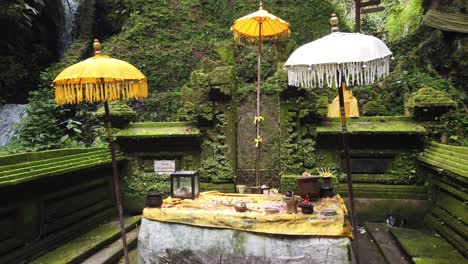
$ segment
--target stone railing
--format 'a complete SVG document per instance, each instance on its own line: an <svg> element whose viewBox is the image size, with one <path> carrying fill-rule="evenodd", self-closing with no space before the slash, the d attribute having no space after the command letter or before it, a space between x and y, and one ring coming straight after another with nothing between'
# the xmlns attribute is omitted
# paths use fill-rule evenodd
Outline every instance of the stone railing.
<svg viewBox="0 0 468 264"><path fill-rule="evenodd" d="M48 251L103 222L107 221L116 215L113 198L111 160L109 150L105 148L91 148L87 149L66 149L9 155L0 157L0 220L2 231L0 235L0 263L23 263L43 253ZM123 155L117 154L118 161L124 159Z"/></svg>
<svg viewBox="0 0 468 264"><path fill-rule="evenodd" d="M426 217L426 222L455 247L466 257L468 256L468 245L467 241L468 235L468 210L467 205L468 195L467 191L468 179L468 147L462 147L452 146L436 143L432 143L419 160L424 172L429 176L429 181L431 184L431 211Z"/></svg>

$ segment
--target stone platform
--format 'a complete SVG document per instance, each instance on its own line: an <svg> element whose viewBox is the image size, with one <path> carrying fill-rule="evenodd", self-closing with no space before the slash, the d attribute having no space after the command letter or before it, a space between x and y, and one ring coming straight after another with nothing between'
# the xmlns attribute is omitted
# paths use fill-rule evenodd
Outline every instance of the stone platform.
<svg viewBox="0 0 468 264"><path fill-rule="evenodd" d="M142 220L138 242L139 263L190 263L194 264L199 263L207 264L212 263L244 263L295 263L299 264L306 263L327 263L331 264L340 263L344 264L351 263L350 258L351 242L349 238L339 237L295 236L263 234L231 229L212 228L162 222L143 218Z"/></svg>

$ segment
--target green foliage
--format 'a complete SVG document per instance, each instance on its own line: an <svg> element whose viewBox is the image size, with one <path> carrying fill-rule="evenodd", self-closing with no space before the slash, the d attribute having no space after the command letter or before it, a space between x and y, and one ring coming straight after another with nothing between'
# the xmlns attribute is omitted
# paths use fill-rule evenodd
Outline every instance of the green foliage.
<svg viewBox="0 0 468 264"><path fill-rule="evenodd" d="M98 32L100 36L107 36L119 33L122 29L122 27L128 18L130 11L130 0L103 0L99 1L96 1L96 7L97 15L96 22ZM85 5L88 3L84 3Z"/></svg>
<svg viewBox="0 0 468 264"><path fill-rule="evenodd" d="M405 38L397 43L393 43L390 48L395 55L395 60L392 64L392 69L389 76L380 82L366 86L354 87L353 91L360 104L372 101L376 101L385 106L386 114L391 115L401 115L404 111L404 101L414 92L425 87L430 87L438 91L443 91L447 97L455 99L457 103L461 103L466 104L466 93L462 92L465 84L452 76L464 75L465 71L461 68L460 58L465 56L461 49L457 49L456 53L449 47L451 46L441 31L428 28L422 27L416 33ZM445 77L450 76L450 80Z"/></svg>
<svg viewBox="0 0 468 264"><path fill-rule="evenodd" d="M245 48L241 48L239 54L236 54L236 75L240 78L247 82L256 82L257 78L258 58L258 54L250 46ZM275 49L271 46L265 46L262 53L261 62L261 77L263 80L272 75L276 70L277 61Z"/></svg>
<svg viewBox="0 0 468 264"><path fill-rule="evenodd" d="M214 117L214 107L213 102L210 101L209 96L209 90L210 88L208 79L208 75L199 70L192 72L191 77L191 81L186 86L182 87L180 92L183 106L180 110L179 115L184 116L187 120L191 121L195 121L204 120L211 121Z"/></svg>
<svg viewBox="0 0 468 264"><path fill-rule="evenodd" d="M64 119L65 113L54 101L54 94L52 89L42 89L37 91L31 92L29 105L26 110L27 116L21 120L17 128L18 134L18 140L17 144L26 151L43 150L57 148L62 145L61 139L66 133L64 128L60 126L60 122Z"/></svg>
<svg viewBox="0 0 468 264"><path fill-rule="evenodd" d="M30 93L30 101L26 110L26 117L21 120L17 127L18 139L12 145L9 151L13 152L24 151L31 151L51 149L63 147L75 147L95 145L104 145L97 142L96 138L103 134L98 125L99 123L92 113L95 109L92 106L85 104L74 106L59 107L54 100L54 91L50 88L44 88Z"/></svg>
<svg viewBox="0 0 468 264"><path fill-rule="evenodd" d="M427 137L427 141L434 141L441 142L445 144L460 146L468 146L468 137L466 128L468 127L468 120L466 110L462 109L457 109L459 110L450 111L440 116L436 117L434 122L424 122L422 123L428 132Z"/></svg>
<svg viewBox="0 0 468 264"><path fill-rule="evenodd" d="M229 29L235 19L251 12L257 10L257 3L246 1L221 1L217 0L199 1L183 0L175 2L171 1L161 1L157 4L141 0L130 1L120 0L106 0L103 5L111 8L102 11L109 12L98 16L104 21L112 21L119 28L121 24L122 31L117 35L110 37L103 45L105 52L117 58L128 61L141 70L148 78L150 97L142 103L132 103L142 120L151 121L166 121L178 118L176 114L180 106L178 102L180 98L177 94L190 77L192 71L198 67L200 61L204 58L219 59L224 63L230 65L237 61L241 66L236 68L239 76L251 80L255 80L256 74L256 64L255 43L250 44L245 48L240 48L247 53L234 57L235 46L231 40L232 34ZM301 44L329 33L329 17L331 13L336 13L335 7L326 1L307 1L299 6L293 0L267 2L267 10L290 22L292 26L292 38ZM271 52L277 52L266 44L264 55L263 77L270 77L276 70L276 57L267 55ZM290 42L279 44L283 60L294 47ZM123 13L122 20L118 20L112 12ZM309 15L297 16L298 10ZM146 114L150 109L152 114Z"/></svg>
<svg viewBox="0 0 468 264"><path fill-rule="evenodd" d="M58 41L49 41L59 39L59 30L62 24L61 20L63 17L63 8L60 0L43 1L39 0L12 0L10 1L1 1L0 6L0 23L2 26L2 41L0 41L0 97L4 98L8 101L26 101L26 96L28 92L34 89L37 84L40 70L57 58L59 54Z"/></svg>
<svg viewBox="0 0 468 264"><path fill-rule="evenodd" d="M372 101L368 101L362 108L362 113L366 116L384 116L386 115L386 111L385 107L383 103L376 100L370 100Z"/></svg>
<svg viewBox="0 0 468 264"><path fill-rule="evenodd" d="M284 174L301 174L306 170L310 170L315 164L315 141L310 132L312 127L308 125L301 126L298 122L298 116L287 112L288 116L284 116L285 120L284 119L281 125L285 130L287 136L283 138L280 155L281 155L281 168Z"/></svg>
<svg viewBox="0 0 468 264"><path fill-rule="evenodd" d="M456 107L456 103L451 99L447 95L441 91L438 91L430 87L423 87L411 95L405 103L405 107L413 108L416 107Z"/></svg>
<svg viewBox="0 0 468 264"><path fill-rule="evenodd" d="M207 129L202 145L202 159L199 172L201 181L205 182L222 183L227 183L234 182L235 178L232 168L231 162L227 155L228 153L228 146L226 142L226 138L223 131L227 126L225 114L219 113L215 115L215 125L214 129Z"/></svg>
<svg viewBox="0 0 468 264"><path fill-rule="evenodd" d="M285 193L286 191L290 191L295 193L296 194L300 193L299 192L298 188L297 179L298 178L302 176L302 174L298 174L300 175L281 175L280 184L280 191L281 193Z"/></svg>
<svg viewBox="0 0 468 264"><path fill-rule="evenodd" d="M146 196L150 192L164 192L167 196L170 192L170 186L169 175L155 175L154 172L145 172L143 166L139 164L135 161L128 161L132 163L131 170L123 176L121 180L122 188L122 194L128 196Z"/></svg>
<svg viewBox="0 0 468 264"><path fill-rule="evenodd" d="M386 20L385 24L385 28L388 32L388 39L391 41L395 41L407 36L416 30L419 26L422 16L423 11L422 0L412 0L408 1L401 1L397 4L390 7L388 7Z"/></svg>
<svg viewBox="0 0 468 264"><path fill-rule="evenodd" d="M416 179L416 164L417 158L416 154L412 153L401 153L396 156L392 162L391 166L384 173L389 176L395 183L400 184L408 184L418 182L419 184L422 179Z"/></svg>

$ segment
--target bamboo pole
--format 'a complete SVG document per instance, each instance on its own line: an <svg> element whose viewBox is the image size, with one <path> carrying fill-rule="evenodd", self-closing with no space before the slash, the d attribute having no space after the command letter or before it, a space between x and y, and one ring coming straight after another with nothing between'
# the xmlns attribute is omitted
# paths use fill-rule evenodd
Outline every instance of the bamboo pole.
<svg viewBox="0 0 468 264"><path fill-rule="evenodd" d="M339 96L340 114L342 130L341 129L342 143L344 152L345 160L345 165L347 177L347 183L349 196L350 206L350 214L352 225L352 231L354 239L352 243L353 247L353 250L356 262L359 264L359 251L358 240L357 225L355 217L355 213L354 198L352 184L352 178L350 161L349 152L349 135L347 129L345 112L344 99L344 90L346 86L346 82L342 81L341 85L338 89ZM342 79L344 80L344 75Z"/></svg>
<svg viewBox="0 0 468 264"><path fill-rule="evenodd" d="M262 20L259 23L259 33L258 54L257 77L257 87L256 118L255 117L256 123L256 139L258 140L261 138L260 133L260 123L261 121L257 118L260 117L261 90L261 63L262 41ZM260 185L260 154L261 142L257 142L256 151L255 177L255 183L258 188ZM260 8L263 8L261 1Z"/></svg>
<svg viewBox="0 0 468 264"><path fill-rule="evenodd" d="M122 206L120 185L120 181L118 173L118 169L115 151L115 143L113 139L112 132L110 113L108 103L107 101L104 101L105 117L105 122L107 131L107 135L110 146L113 174L113 179L115 196L117 208L118 210L119 222L121 230L121 236L123 247L125 262L127 264L131 263L129 261L125 227L123 217L123 211Z"/></svg>

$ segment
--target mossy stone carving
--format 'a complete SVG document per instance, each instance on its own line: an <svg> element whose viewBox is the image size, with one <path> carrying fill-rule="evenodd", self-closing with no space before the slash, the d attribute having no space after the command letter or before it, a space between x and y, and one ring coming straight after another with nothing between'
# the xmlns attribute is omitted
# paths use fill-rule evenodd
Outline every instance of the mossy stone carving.
<svg viewBox="0 0 468 264"><path fill-rule="evenodd" d="M212 71L208 73L209 81L211 85L217 85L234 83L235 78L234 71L232 66L225 66L221 67L217 67Z"/></svg>
<svg viewBox="0 0 468 264"><path fill-rule="evenodd" d="M433 117L439 116L451 110L456 108L456 103L451 99L443 92L430 87L425 87L420 89L405 101L405 107L408 113L418 119L427 120L431 120L435 118Z"/></svg>

